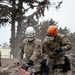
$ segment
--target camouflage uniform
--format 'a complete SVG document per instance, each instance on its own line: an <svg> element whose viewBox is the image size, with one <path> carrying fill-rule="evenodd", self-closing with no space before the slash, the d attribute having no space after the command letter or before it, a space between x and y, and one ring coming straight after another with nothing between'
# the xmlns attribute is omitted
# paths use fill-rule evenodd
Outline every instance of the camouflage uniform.
<svg viewBox="0 0 75 75"><path fill-rule="evenodd" d="M53 71L53 66L56 65L60 64L64 64L64 59L66 51L69 51L71 48L71 44L69 40L62 34L59 33L55 36L54 41L53 39L52 41L50 36L46 36L46 37L43 42L43 50L42 48L43 52L42 50L43 54L43 59L47 59L49 67L49 75L68 75L68 73L64 73L62 72L62 68L58 69L54 69ZM62 52L61 52L58 54L57 55L54 49L60 47L62 48Z"/></svg>
<svg viewBox="0 0 75 75"><path fill-rule="evenodd" d="M41 44L41 40L36 38L31 42L27 40L29 39L24 39L20 48L19 59L22 59L23 57L24 52L25 54L26 59L31 60L33 61L36 72L40 70L40 68L39 70L40 66L41 54L41 49L42 51L41 47L42 48Z"/></svg>
<svg viewBox="0 0 75 75"><path fill-rule="evenodd" d="M75 75L75 54L73 53L71 53L68 55L71 61L71 68L73 75Z"/></svg>

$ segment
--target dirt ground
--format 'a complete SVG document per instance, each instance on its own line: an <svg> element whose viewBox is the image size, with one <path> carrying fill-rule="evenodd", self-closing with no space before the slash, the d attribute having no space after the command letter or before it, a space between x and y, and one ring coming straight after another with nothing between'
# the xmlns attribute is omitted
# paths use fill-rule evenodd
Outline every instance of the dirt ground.
<svg viewBox="0 0 75 75"><path fill-rule="evenodd" d="M12 59L14 58L2 58L1 61L0 74L1 75L20 75L17 68L16 62L18 62L18 59L16 58ZM69 58L71 63L73 75L75 75L75 54L68 55Z"/></svg>
<svg viewBox="0 0 75 75"><path fill-rule="evenodd" d="M10 66L16 62L18 62L18 59L16 58L12 59L14 58L2 58L1 60L1 64L2 66L6 65L10 65Z"/></svg>
<svg viewBox="0 0 75 75"><path fill-rule="evenodd" d="M18 59L16 58L12 59L8 58L2 58L1 61L0 74L1 75L19 75L17 67L16 62L18 62Z"/></svg>

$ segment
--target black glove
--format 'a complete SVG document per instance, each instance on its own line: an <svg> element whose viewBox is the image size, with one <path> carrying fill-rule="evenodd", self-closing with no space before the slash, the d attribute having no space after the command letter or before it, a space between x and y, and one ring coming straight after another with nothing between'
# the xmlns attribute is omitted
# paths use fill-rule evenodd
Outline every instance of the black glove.
<svg viewBox="0 0 75 75"><path fill-rule="evenodd" d="M56 52L58 55L61 51L62 53L62 48L60 47L58 48L53 49L56 51Z"/></svg>
<svg viewBox="0 0 75 75"><path fill-rule="evenodd" d="M31 66L33 66L33 61L31 60L29 60L27 64Z"/></svg>
<svg viewBox="0 0 75 75"><path fill-rule="evenodd" d="M46 59L43 59L41 63L40 62L41 66L40 68L41 72L41 75L48 75L49 71L49 67L46 65L47 61Z"/></svg>
<svg viewBox="0 0 75 75"><path fill-rule="evenodd" d="M47 60L45 59L43 59L41 63L42 68L43 67L46 67L46 64Z"/></svg>

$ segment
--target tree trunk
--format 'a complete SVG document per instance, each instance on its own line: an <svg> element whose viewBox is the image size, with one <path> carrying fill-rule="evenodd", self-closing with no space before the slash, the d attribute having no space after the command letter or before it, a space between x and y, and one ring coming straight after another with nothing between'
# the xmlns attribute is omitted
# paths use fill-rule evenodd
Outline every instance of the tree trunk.
<svg viewBox="0 0 75 75"><path fill-rule="evenodd" d="M11 50L11 54L14 55L15 45L15 11L13 9L12 14L12 19L11 32L11 37L10 42ZM13 7L15 7L15 0L13 0Z"/></svg>
<svg viewBox="0 0 75 75"><path fill-rule="evenodd" d="M17 30L16 43L14 54L14 57L17 58L18 56L18 55L20 48L21 38L22 32L21 34L22 30L22 26L21 28L22 24L22 20L19 16L18 23ZM19 12L18 12L22 17L22 0L19 0L19 3L18 8Z"/></svg>
<svg viewBox="0 0 75 75"><path fill-rule="evenodd" d="M19 53L21 40L21 27L22 21L20 19L18 23L17 35L16 40L16 44L14 54L14 58L17 58Z"/></svg>
<svg viewBox="0 0 75 75"><path fill-rule="evenodd" d="M11 54L14 54L15 44L15 24L14 15L12 15L12 19L11 32L11 37L10 41L11 45Z"/></svg>

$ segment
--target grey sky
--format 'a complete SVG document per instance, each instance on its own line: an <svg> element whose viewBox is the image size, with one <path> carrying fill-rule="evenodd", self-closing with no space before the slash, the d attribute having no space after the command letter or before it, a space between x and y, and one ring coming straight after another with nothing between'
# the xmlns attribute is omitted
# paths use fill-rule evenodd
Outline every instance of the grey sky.
<svg viewBox="0 0 75 75"><path fill-rule="evenodd" d="M75 32L75 25L74 27L75 23L75 0L64 0L62 6L61 4L61 8L57 11L54 10L56 9L50 8L50 10L45 12L45 16L46 15L43 19L43 17L39 20L43 21L41 20L48 20L46 19L50 20L50 18L52 18L59 23L59 27L60 27L64 28L65 26L69 29L70 29L71 32ZM10 28L10 26L5 26L7 27L1 27L0 30L0 44L3 44L5 42L9 43L9 39L11 35Z"/></svg>
<svg viewBox="0 0 75 75"><path fill-rule="evenodd" d="M46 15L44 19L48 19L48 21L51 17L52 18L59 23L59 27L60 27L64 28L65 26L69 29L70 29L71 32L75 32L75 26L74 28L75 22L75 0L63 0L63 4L62 4L60 9L58 11L54 11L56 10L52 8L49 10L50 11L45 13Z"/></svg>
<svg viewBox="0 0 75 75"><path fill-rule="evenodd" d="M2 44L6 42L7 43L9 43L9 39L11 34L10 30L10 26L5 26L7 27L1 27L0 30L0 44Z"/></svg>

